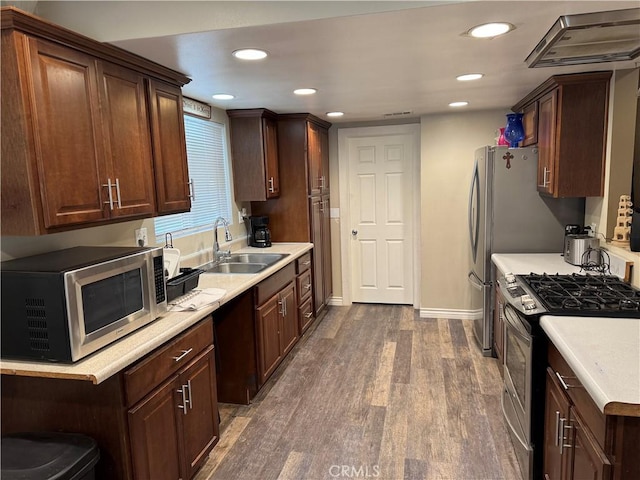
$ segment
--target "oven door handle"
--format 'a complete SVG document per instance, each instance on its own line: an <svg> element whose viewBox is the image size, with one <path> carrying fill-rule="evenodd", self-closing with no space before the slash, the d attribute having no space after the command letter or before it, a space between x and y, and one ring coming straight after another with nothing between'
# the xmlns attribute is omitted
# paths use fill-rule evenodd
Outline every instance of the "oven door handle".
<svg viewBox="0 0 640 480"><path fill-rule="evenodd" d="M520 320L517 311L513 306L508 303L506 303L504 307L504 319L506 322L521 338L524 341L529 345L531 341L531 335L522 324ZM513 319L510 314L516 315L516 319Z"/></svg>

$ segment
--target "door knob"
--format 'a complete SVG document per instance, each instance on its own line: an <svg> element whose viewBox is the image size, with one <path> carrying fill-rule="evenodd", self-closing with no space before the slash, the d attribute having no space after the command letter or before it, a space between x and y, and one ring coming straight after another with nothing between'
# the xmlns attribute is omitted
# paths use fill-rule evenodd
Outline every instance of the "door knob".
<svg viewBox="0 0 640 480"><path fill-rule="evenodd" d="M352 232L351 232L353 236L357 236L358 232L357 230L352 230Z"/></svg>

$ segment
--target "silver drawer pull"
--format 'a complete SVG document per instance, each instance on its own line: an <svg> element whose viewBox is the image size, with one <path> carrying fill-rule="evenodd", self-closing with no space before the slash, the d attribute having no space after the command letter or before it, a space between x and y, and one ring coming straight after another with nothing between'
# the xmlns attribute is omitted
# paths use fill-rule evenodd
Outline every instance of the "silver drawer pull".
<svg viewBox="0 0 640 480"><path fill-rule="evenodd" d="M309 261L302 262L302 265L307 266L311 264L311 263L310 259Z"/></svg>
<svg viewBox="0 0 640 480"><path fill-rule="evenodd" d="M307 318L311 318L313 316L313 312L310 312L304 315Z"/></svg>
<svg viewBox="0 0 640 480"><path fill-rule="evenodd" d="M306 290L312 289L310 288L312 287L311 284L307 284L302 287Z"/></svg>
<svg viewBox="0 0 640 480"><path fill-rule="evenodd" d="M578 383L579 384L570 384L566 383L565 378L568 379L572 379L577 380L577 377L563 377L560 373L556 371L555 374L560 382L562 386L565 390L569 390L571 388L584 388L583 386Z"/></svg>
<svg viewBox="0 0 640 480"><path fill-rule="evenodd" d="M187 413L187 404L186 406L187 401L185 395L185 385L183 385L182 388L177 390L177 393L180 393L182 397L182 402L181 406L179 403L178 408L182 410L184 415L188 414Z"/></svg>
<svg viewBox="0 0 640 480"><path fill-rule="evenodd" d="M114 204L113 200L112 189L113 185L110 178L108 178L108 180L107 184L102 184L102 186L107 188L108 189L108 193L109 201L107 202L102 202L105 204L109 204L111 210L113 210L113 204Z"/></svg>
<svg viewBox="0 0 640 480"><path fill-rule="evenodd" d="M193 348L191 348L187 350L182 350L182 352L180 356L174 357L173 358L175 362L179 362L180 361L190 353L192 352Z"/></svg>

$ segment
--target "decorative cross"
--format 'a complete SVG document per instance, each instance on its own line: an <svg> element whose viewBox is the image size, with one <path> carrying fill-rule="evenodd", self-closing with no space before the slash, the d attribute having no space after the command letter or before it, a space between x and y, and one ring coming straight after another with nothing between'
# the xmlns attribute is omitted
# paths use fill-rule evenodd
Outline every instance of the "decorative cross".
<svg viewBox="0 0 640 480"><path fill-rule="evenodd" d="M506 168L509 169L511 168L511 159L515 158L514 157L511 153L507 151L503 157L502 157L505 161L506 159Z"/></svg>

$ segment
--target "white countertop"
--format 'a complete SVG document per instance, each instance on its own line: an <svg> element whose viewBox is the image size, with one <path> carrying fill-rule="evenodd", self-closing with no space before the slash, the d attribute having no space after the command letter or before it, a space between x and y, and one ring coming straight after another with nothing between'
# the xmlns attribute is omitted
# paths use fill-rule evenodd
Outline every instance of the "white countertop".
<svg viewBox="0 0 640 480"><path fill-rule="evenodd" d="M492 254L492 261L500 271L504 273L523 274L535 273L540 274L561 274L584 273L580 267L574 266L564 261L564 257L559 253L533 253L531 254Z"/></svg>
<svg viewBox="0 0 640 480"><path fill-rule="evenodd" d="M640 319L587 317L553 316L542 316L541 326L572 369L602 413L615 415L640 416Z"/></svg>
<svg viewBox="0 0 640 480"><path fill-rule="evenodd" d="M271 275L313 248L312 243L277 243L268 248L260 248L246 247L232 253L285 253L289 255L263 271L256 274L201 274L197 288L219 288L227 291L220 302L197 311L181 312L168 312L149 324L87 357L73 364L62 364L46 362L16 361L0 360L0 374L83 380L98 384L125 368L195 324L227 302Z"/></svg>

